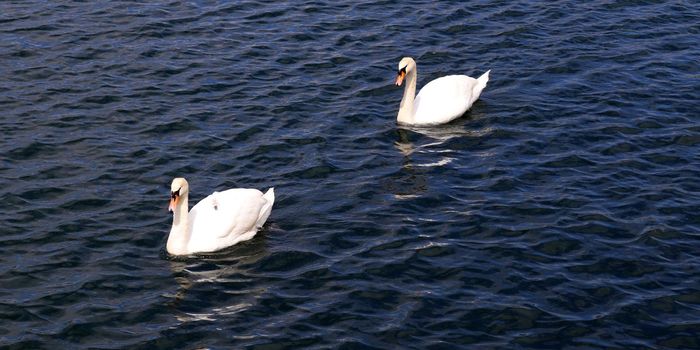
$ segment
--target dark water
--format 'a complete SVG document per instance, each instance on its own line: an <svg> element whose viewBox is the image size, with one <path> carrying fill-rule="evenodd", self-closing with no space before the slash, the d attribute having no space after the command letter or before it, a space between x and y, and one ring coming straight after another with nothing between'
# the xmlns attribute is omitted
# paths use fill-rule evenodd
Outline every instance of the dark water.
<svg viewBox="0 0 700 350"><path fill-rule="evenodd" d="M394 3L369 1L225 2L0 1L0 223L0 347L15 349L229 349L329 349L579 348L700 349L700 59L700 5L692 1L598 1L582 2L464 1ZM252 240L213 255L173 259L163 249L172 218L166 210L171 178L188 177L194 202L217 189L235 187L276 188L277 202L266 227ZM440 75L458 73L476 76L491 68L491 82L471 111L449 125L426 129L399 128L394 121L402 90L392 85L398 60L406 54L417 58L420 86Z"/></svg>

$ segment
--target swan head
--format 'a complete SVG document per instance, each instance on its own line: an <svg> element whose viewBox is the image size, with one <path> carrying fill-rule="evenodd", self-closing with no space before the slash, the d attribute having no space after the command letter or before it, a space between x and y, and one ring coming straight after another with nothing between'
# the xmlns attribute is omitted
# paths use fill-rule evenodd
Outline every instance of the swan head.
<svg viewBox="0 0 700 350"><path fill-rule="evenodd" d="M174 211L177 206L180 202L180 198L187 195L189 190L188 183L184 178L174 178L171 184L171 191L170 200L169 211Z"/></svg>
<svg viewBox="0 0 700 350"><path fill-rule="evenodd" d="M415 69L416 65L415 61L410 57L403 57L399 63L398 67L398 71L396 81L396 86L401 86L406 75L411 72Z"/></svg>

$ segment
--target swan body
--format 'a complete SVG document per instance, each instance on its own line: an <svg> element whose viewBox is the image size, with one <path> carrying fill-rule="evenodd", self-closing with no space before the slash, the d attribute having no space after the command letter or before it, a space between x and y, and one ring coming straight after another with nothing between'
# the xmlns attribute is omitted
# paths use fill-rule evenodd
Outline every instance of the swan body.
<svg viewBox="0 0 700 350"><path fill-rule="evenodd" d="M166 246L168 253L175 255L185 255L203 252L212 252L252 238L269 217L274 201L274 189L270 188L265 194L255 189L247 189L237 188L213 193L200 201L188 212L188 199L189 187L187 181L183 178L175 178L171 185L171 197L169 210L173 212L173 223Z"/></svg>
<svg viewBox="0 0 700 350"><path fill-rule="evenodd" d="M464 75L452 75L441 77L430 82L423 87L416 97L417 67L415 61L409 57L404 57L400 62L396 85L400 86L406 80L404 91L396 121L402 124L421 126L422 125L434 125L447 123L463 115L479 97L488 82L490 70L484 73L477 79Z"/></svg>

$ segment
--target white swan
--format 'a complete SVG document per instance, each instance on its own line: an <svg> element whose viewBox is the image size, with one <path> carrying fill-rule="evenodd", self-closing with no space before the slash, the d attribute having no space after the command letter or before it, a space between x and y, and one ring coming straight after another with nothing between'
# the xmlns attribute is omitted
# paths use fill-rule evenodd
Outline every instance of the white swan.
<svg viewBox="0 0 700 350"><path fill-rule="evenodd" d="M274 201L274 188L270 188L265 194L255 189L231 189L220 192L215 192L199 202L188 212L188 197L189 189L188 182L183 178L175 178L171 185L171 198L169 208L173 213L173 224L167 242L167 252L174 255L184 255L202 252L212 252L252 238L260 227L264 224L270 214Z"/></svg>
<svg viewBox="0 0 700 350"><path fill-rule="evenodd" d="M489 79L489 70L477 79L463 75L452 75L441 77L430 82L423 87L415 97L417 74L417 69L415 61L409 57L404 57L399 64L396 85L400 87L404 79L407 81L397 117L397 121L401 124L416 125L433 125L447 123L463 115L479 97Z"/></svg>

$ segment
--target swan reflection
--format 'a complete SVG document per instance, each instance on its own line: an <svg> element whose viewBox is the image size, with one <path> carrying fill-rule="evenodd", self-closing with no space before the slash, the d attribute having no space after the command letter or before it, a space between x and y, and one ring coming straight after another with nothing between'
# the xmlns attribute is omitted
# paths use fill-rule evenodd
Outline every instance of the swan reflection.
<svg viewBox="0 0 700 350"><path fill-rule="evenodd" d="M402 168L399 173L399 177L390 188L396 199L408 199L417 197L428 190L428 178L426 174L431 168L445 166L455 160L454 155L460 152L451 147L459 138L479 138L492 132L491 127L474 130L466 129L464 125L458 124L450 124L433 127L415 127L403 126L397 130L397 139L394 144L398 151L404 156Z"/></svg>
<svg viewBox="0 0 700 350"><path fill-rule="evenodd" d="M179 287L170 301L171 306L178 310L175 317L181 322L208 321L216 320L222 316L234 314L249 309L267 289L255 284L258 279L254 271L259 261L270 254L266 248L264 235L258 235L250 241L216 253L184 258L175 258L169 262L174 278ZM223 293L235 296L236 302L228 305L217 304L213 307L193 311L192 307L199 307L203 304L207 305L206 298L222 299L214 293ZM201 298L201 294L206 294L205 298Z"/></svg>

